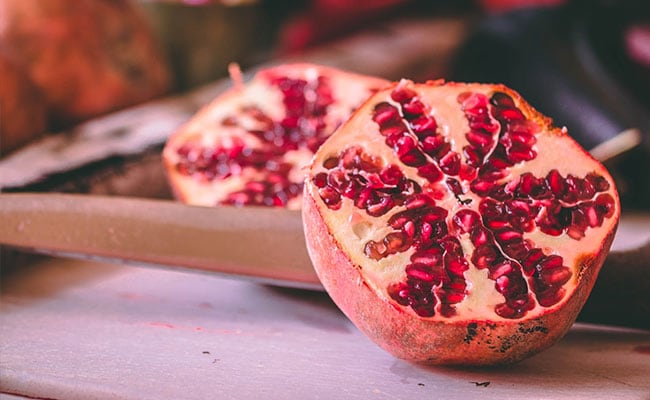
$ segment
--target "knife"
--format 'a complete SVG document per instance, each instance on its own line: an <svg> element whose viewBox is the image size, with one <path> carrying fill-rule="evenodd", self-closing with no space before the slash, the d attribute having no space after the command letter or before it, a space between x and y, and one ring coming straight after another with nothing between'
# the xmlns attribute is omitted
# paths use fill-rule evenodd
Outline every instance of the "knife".
<svg viewBox="0 0 650 400"><path fill-rule="evenodd" d="M236 207L232 206L210 207L192 206L173 201L107 196L68 194L8 193L0 195L0 243L33 252L57 256L172 268L186 268L254 280L259 282L304 289L323 290L307 253L299 211L264 207Z"/></svg>

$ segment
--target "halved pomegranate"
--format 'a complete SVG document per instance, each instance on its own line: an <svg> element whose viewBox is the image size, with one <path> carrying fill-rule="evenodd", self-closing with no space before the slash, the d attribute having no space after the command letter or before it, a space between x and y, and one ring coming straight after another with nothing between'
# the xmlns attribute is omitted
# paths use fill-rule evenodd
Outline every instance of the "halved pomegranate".
<svg viewBox="0 0 650 400"><path fill-rule="evenodd" d="M169 139L164 150L163 157L171 186L179 199L190 204L213 206L219 204L280 206L295 209L300 208L302 189L307 166L314 153L327 137L372 93L389 84L381 79L344 72L336 69L308 64L280 65L262 70L246 85L236 81L233 89L215 99Z"/></svg>
<svg viewBox="0 0 650 400"><path fill-rule="evenodd" d="M312 162L304 193L303 218L308 248L319 277L331 297L357 327L387 351L400 358L430 364L482 365L515 362L551 346L569 329L590 292L614 236L620 213L619 199L612 179L606 170L561 129L555 127L511 89L498 85L431 82L420 84L404 81L375 94L321 146Z"/></svg>

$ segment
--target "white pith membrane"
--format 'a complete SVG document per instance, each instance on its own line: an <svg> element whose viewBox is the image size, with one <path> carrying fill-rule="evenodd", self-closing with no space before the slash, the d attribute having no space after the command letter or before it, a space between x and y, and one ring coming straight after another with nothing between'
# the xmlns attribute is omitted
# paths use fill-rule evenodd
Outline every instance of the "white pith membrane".
<svg viewBox="0 0 650 400"><path fill-rule="evenodd" d="M201 110L167 141L163 154L170 181L178 197L184 202L195 205L213 206L223 202L229 194L244 189L246 183L254 181L265 181L267 174L253 167L245 167L225 178L205 179L198 174L190 175L179 173L176 168L181 158L177 152L180 147L189 143L207 149L221 147L229 148L238 143L250 149L258 149L262 147L262 141L249 131L260 129L264 124L241 111L246 108L254 107L275 121L281 120L285 115L282 92L269 80L275 77L283 77L306 80L309 85L315 85L319 76L324 76L333 96L333 103L328 106L324 131L330 134L373 92L387 84L384 80L340 71L335 69L308 64L293 64L280 66L262 70L246 84L234 88L215 99ZM292 183L302 184L305 176L305 169L313 157L313 152L308 148L300 146L297 150L285 151L282 161L293 165L287 176ZM298 195L288 200L286 207L292 209L299 209L301 205L301 190ZM229 126L223 122L226 118L237 118L237 124Z"/></svg>
<svg viewBox="0 0 650 400"><path fill-rule="evenodd" d="M342 154L344 150L352 146L360 147L366 153L382 160L382 166L396 164L406 176L423 187L429 182L417 174L417 169L403 164L379 131L379 125L372 120L374 107L382 101L399 106L390 96L392 89L387 89L374 96L323 145L316 155L312 164L307 192L315 200L321 215L335 240L354 265L360 269L359 285L366 284L381 298L402 310L417 315L409 306L400 305L388 295L388 285L406 281L405 267L411 263L410 257L416 250L411 246L405 251L392 254L378 260L371 259L364 252L364 246L370 241L381 242L389 233L397 231L387 224L391 216L405 210L406 206L396 206L383 216L373 217L354 205L352 200L343 196L339 210L332 210L325 204L312 180L318 173L330 171L323 166L324 161ZM495 289L495 280L488 279L488 268L479 269L472 264L471 257L475 248L468 233L456 234L451 220L458 210L469 209L477 211L481 198L469 189L469 184L456 176L463 186L463 200L472 199L469 205L461 204L445 185L443 179L437 188L445 192L444 198L436 200L436 205L449 211L446 220L450 234L459 238L469 267L463 274L467 284L465 299L455 304L456 316L443 316L440 311L441 303L438 298L435 315L427 319L445 321L464 320L496 321L510 320L495 314L495 308L506 299ZM615 199L614 185L610 176L599 163L588 157L580 146L565 134L547 130L542 125L533 147L538 156L530 161L521 162L508 169L508 176L496 182L512 181L527 172L544 179L551 169L557 169L564 178L569 174L582 178L594 172L606 178L610 185L609 194ZM577 283L582 266L580 262L598 252L606 236L614 227L617 219L605 217L601 227L586 229L584 237L578 240L569 237L566 232L558 236L547 235L536 227L531 232L523 232L524 240L529 240L546 255L559 255L564 259L562 264L571 270L571 277L563 287L566 291L562 299L549 307L539 306L531 288L532 279L523 273L536 306L525 314L525 318L533 318L561 306L569 298ZM453 150L461 155L461 164L466 163L462 150L468 143L465 135L470 131L468 121L457 99L459 94L465 92L482 93L489 97L495 90L495 86L451 84L415 85L408 81L402 81L399 85L414 89L423 103L430 107L427 114L433 116L438 124L437 133L446 136ZM529 118L528 107L524 107L513 97L518 108Z"/></svg>

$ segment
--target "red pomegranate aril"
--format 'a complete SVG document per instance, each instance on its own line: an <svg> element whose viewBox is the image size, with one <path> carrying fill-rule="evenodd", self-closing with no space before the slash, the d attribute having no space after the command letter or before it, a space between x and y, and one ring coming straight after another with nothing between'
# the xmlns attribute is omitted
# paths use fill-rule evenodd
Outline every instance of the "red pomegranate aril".
<svg viewBox="0 0 650 400"><path fill-rule="evenodd" d="M329 158L323 162L323 166L327 169L331 169L336 167L338 165L339 161L340 160L336 157L331 157Z"/></svg>
<svg viewBox="0 0 650 400"><path fill-rule="evenodd" d="M401 105L404 112L406 119L410 116L416 116L422 114L425 110L425 106L420 100L412 99L412 100Z"/></svg>
<svg viewBox="0 0 650 400"><path fill-rule="evenodd" d="M380 126L385 126L390 124L393 122L400 122L401 118L399 111L396 107L388 103L385 102L377 104L374 110L372 119Z"/></svg>
<svg viewBox="0 0 650 400"><path fill-rule="evenodd" d="M463 155L465 156L465 160L468 165L475 168L481 166L483 159L483 155L479 154L476 148L468 146L463 147Z"/></svg>
<svg viewBox="0 0 650 400"><path fill-rule="evenodd" d="M394 185L394 186L398 185L404 176L401 171L396 165L390 165L381 170L380 175L381 180L387 185Z"/></svg>
<svg viewBox="0 0 650 400"><path fill-rule="evenodd" d="M425 156L417 147L413 138L409 136L402 136L397 142L394 147L399 158L403 163L409 166L414 167L418 167L423 165L427 163Z"/></svg>
<svg viewBox="0 0 650 400"><path fill-rule="evenodd" d="M523 114L519 110L512 108L506 108L497 113L498 117L505 119L507 121L519 121L524 120L524 118Z"/></svg>
<svg viewBox="0 0 650 400"><path fill-rule="evenodd" d="M426 265L418 264L410 264L405 268L406 275L410 278L416 279L420 281L429 282L434 282L434 277L433 272L430 267Z"/></svg>
<svg viewBox="0 0 650 400"><path fill-rule="evenodd" d="M490 103L495 106L501 108L514 108L515 104L511 96L505 93L496 91L498 92L493 93L490 99Z"/></svg>
<svg viewBox="0 0 650 400"><path fill-rule="evenodd" d="M510 230L506 228L500 231L495 231L495 236L499 242L506 243L513 241L522 239L522 233L512 230Z"/></svg>
<svg viewBox="0 0 650 400"><path fill-rule="evenodd" d="M436 182L442 180L444 176L442 171L436 165L432 163L428 163L428 164L418 167L418 175L426 179L430 182Z"/></svg>
<svg viewBox="0 0 650 400"><path fill-rule="evenodd" d="M450 151L444 156L439 160L440 168L443 172L447 175L453 176L458 174L460 170L460 156L456 153Z"/></svg>
<svg viewBox="0 0 650 400"><path fill-rule="evenodd" d="M417 95L415 91L412 90L405 87L398 87L391 91L390 98L395 101L403 104L409 101Z"/></svg>
<svg viewBox="0 0 650 400"><path fill-rule="evenodd" d="M488 148L492 145L493 139L492 135L481 131L473 130L466 134L466 137L469 143L485 152Z"/></svg>
<svg viewBox="0 0 650 400"><path fill-rule="evenodd" d="M340 208L341 202L341 198L340 193L331 187L327 186L320 189L319 188L319 192L320 196L327 205L332 208L336 209Z"/></svg>
<svg viewBox="0 0 650 400"><path fill-rule="evenodd" d="M537 154L527 146L519 143L514 143L509 149L508 160L514 164L525 161L529 161L535 158Z"/></svg>
<svg viewBox="0 0 650 400"><path fill-rule="evenodd" d="M552 193L558 198L562 197L566 190L566 184L563 178L557 170L558 169L552 169L548 174L546 178L546 182Z"/></svg>
<svg viewBox="0 0 650 400"><path fill-rule="evenodd" d="M522 239L518 239L509 242L502 245L502 250L505 255L513 259L521 260L527 255L530 249L526 241Z"/></svg>
<svg viewBox="0 0 650 400"><path fill-rule="evenodd" d="M429 117L422 116L410 122L411 127L421 141L422 140L429 136L435 135L437 127L437 123L434 119Z"/></svg>
<svg viewBox="0 0 650 400"><path fill-rule="evenodd" d="M598 192L602 192L606 191L610 189L610 185L608 181L602 176L594 173L590 173L588 174L587 174L586 178L591 184L595 189Z"/></svg>
<svg viewBox="0 0 650 400"><path fill-rule="evenodd" d="M377 203L366 206L366 210L369 215L377 217L385 214L396 204L390 197L386 196L381 198Z"/></svg>
<svg viewBox="0 0 650 400"><path fill-rule="evenodd" d="M495 246L491 245L484 245L476 248L471 258L472 263L479 269L485 269L494 264L497 259L498 255L498 250Z"/></svg>
<svg viewBox="0 0 650 400"><path fill-rule="evenodd" d="M445 182L450 191L457 197L465 193L460 183L457 179L451 178L447 178Z"/></svg>
<svg viewBox="0 0 650 400"><path fill-rule="evenodd" d="M536 143L536 139L534 135L527 131L511 130L509 133L508 138L512 143L514 145L519 145L523 149L530 149Z"/></svg>
<svg viewBox="0 0 650 400"><path fill-rule="evenodd" d="M442 155L446 154L450 149L449 144L445 142L443 136L428 136L421 140L421 145L424 152L434 159L438 159Z"/></svg>
<svg viewBox="0 0 650 400"><path fill-rule="evenodd" d="M471 231L471 241L475 247L480 247L486 244L491 243L492 235L488 233L488 231L482 227L478 226Z"/></svg>
<svg viewBox="0 0 650 400"><path fill-rule="evenodd" d="M379 91L334 134L315 155L304 195L304 220L307 242L315 267L332 298L362 331L397 357L433 364L487 364L518 361L551 345L566 332L589 293L614 233L619 212L617 195L609 174L568 136L529 106L514 92L504 86L431 82L421 85L403 81L392 88ZM343 195L341 208L330 207L320 195L321 174L336 171L319 166L320 161L346 152L350 142L363 143L362 154L371 154L381 168L374 178L364 172L359 195L352 200ZM359 238L350 228L337 222L348 220L351 215L364 221L366 238ZM385 209L378 205L383 194L396 200ZM356 170L343 168L347 179ZM382 212L373 217L376 206Z"/></svg>
<svg viewBox="0 0 650 400"><path fill-rule="evenodd" d="M616 202L610 194L606 193L607 194L602 194L597 196L595 200L595 206L598 213L606 218L611 218L615 213L616 209Z"/></svg>

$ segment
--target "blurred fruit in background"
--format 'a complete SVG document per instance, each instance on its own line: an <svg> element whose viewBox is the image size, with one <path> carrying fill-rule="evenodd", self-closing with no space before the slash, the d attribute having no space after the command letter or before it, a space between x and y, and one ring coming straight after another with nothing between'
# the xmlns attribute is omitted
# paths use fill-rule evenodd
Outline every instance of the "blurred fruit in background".
<svg viewBox="0 0 650 400"><path fill-rule="evenodd" d="M8 153L38 136L46 130L46 108L39 91L22 69L12 62L0 51L0 144L2 153Z"/></svg>
<svg viewBox="0 0 650 400"><path fill-rule="evenodd" d="M49 112L51 129L58 129L95 116L144 101L166 93L170 87L171 78L169 70L157 41L151 33L144 17L133 3L127 0L0 0L0 50L27 75L44 96Z"/></svg>
<svg viewBox="0 0 650 400"><path fill-rule="evenodd" d="M227 75L227 67L230 62L237 62L244 68L260 62L260 53L271 46L274 37L271 33L272 22L263 11L261 4L253 0L140 0L136 3L142 9L154 32L163 47L166 58L174 73L174 91L184 91L215 80Z"/></svg>

